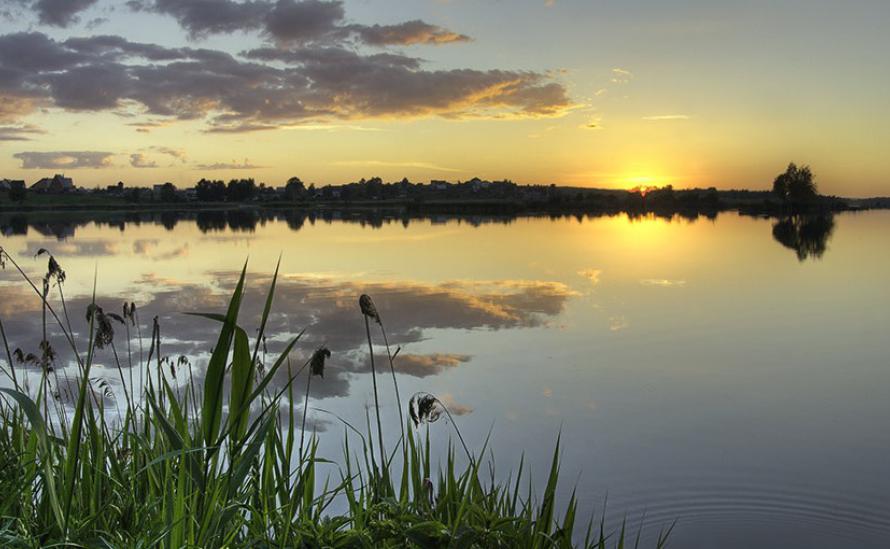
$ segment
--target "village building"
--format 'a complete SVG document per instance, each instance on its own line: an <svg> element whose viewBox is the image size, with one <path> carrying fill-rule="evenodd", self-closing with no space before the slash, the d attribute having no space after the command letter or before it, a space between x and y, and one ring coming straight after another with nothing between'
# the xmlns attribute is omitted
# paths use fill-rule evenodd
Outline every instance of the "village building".
<svg viewBox="0 0 890 549"><path fill-rule="evenodd" d="M66 177L63 175L57 174L50 178L42 178L31 186L30 190L38 193L57 194L65 193L74 191L75 187L72 178Z"/></svg>

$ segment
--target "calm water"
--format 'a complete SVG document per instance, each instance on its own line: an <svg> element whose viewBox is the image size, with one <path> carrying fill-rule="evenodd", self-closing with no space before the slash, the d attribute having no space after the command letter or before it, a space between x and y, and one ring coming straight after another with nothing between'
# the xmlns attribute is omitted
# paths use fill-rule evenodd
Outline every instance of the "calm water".
<svg viewBox="0 0 890 549"><path fill-rule="evenodd" d="M585 512L601 511L608 495L608 521L643 522L645 538L677 519L673 547L887 547L890 542L890 371L888 332L890 321L890 212L835 216L832 226L774 227L775 221L728 215L694 221L525 218L506 224L432 220L384 222L380 227L344 221L272 220L254 226L219 218L119 224L3 221L2 245L36 276L42 274L46 261L32 259L38 248L49 248L69 274L65 289L73 317L82 318L96 269L101 304L116 312L124 299L137 302L145 332L158 314L166 353L191 355L198 371L206 359L214 323L184 318L179 311L221 311L243 261L250 257L247 325L255 319L278 255L282 254L282 274L268 346L271 354L288 333L308 328L301 355L325 342L334 353L324 380L313 384L318 406L363 424L364 406L372 401L357 296L365 291L375 298L393 345L403 347L397 364L403 398L418 390L431 391L449 403L467 440L478 448L493 425L492 443L502 474L517 465L522 452L542 482L559 429L563 437L565 494L576 480ZM39 303L7 268L0 275L0 313L14 345L36 353ZM330 416L316 410L309 418L322 433L323 452L338 457L343 428ZM443 445L450 429L444 422L432 425L433 439ZM111 369L98 371L118 391L117 373ZM384 422L396 426L396 407L387 405ZM391 403L391 388L385 382L383 399Z"/></svg>

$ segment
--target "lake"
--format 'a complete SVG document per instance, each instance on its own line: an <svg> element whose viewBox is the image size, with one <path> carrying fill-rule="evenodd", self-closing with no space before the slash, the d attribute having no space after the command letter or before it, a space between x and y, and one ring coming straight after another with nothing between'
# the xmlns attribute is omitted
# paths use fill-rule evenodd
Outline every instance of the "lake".
<svg viewBox="0 0 890 549"><path fill-rule="evenodd" d="M281 272L266 344L269 363L288 335L306 329L294 362L324 344L333 352L324 379L313 381L310 423L320 434L322 455L339 456L345 428L334 415L363 426L366 405L373 402L364 325L356 300L364 292L375 299L396 358L402 401L418 390L436 394L448 405L468 445L480 449L489 433L500 476L517 467L523 454L537 484L543 483L558 435L562 437L564 499L575 485L584 514L606 512L607 522L617 527L624 518L634 533L642 522L645 541L676 520L672 547L886 547L890 538L890 365L887 334L890 323L890 212L845 213L826 220L786 222L727 214L697 220L617 217L565 218L408 218L343 214L315 218L285 213L261 217L245 211L233 213L77 216L0 216L1 244L36 281L46 269L46 257L33 258L41 247L52 252L68 275L64 287L69 312L80 334L95 275L98 304L117 313L125 300L137 303L142 335L147 338L157 314L164 355L190 357L197 378L209 355L214 322L181 315L187 311L222 312L245 260L249 259L244 325L252 334L279 255ZM0 315L12 346L38 353L41 302L8 264L0 274ZM396 426L398 417L388 373L380 378L385 424ZM451 429L444 420L430 426L431 438L444 452ZM122 381L110 366L96 372L119 400ZM106 349L98 362L111 366L111 353ZM116 339L116 352L125 354L126 340ZM184 378L172 360L170 377ZM386 356L378 331L376 353ZM64 347L51 326L53 345Z"/></svg>

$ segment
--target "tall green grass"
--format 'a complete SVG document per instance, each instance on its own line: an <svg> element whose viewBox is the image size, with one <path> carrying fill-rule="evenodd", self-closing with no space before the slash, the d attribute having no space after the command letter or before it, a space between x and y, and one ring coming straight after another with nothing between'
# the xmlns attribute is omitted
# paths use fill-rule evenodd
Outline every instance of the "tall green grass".
<svg viewBox="0 0 890 549"><path fill-rule="evenodd" d="M292 364L289 357L303 333L292 338L269 366L260 361L260 350L274 297L277 268L264 305L259 331L252 345L238 318L245 291L245 264L225 313L195 313L195 322L216 322L220 329L200 388L190 374L184 386L165 376L158 322L144 350L135 305L124 306L123 317L90 305L88 337L80 349L72 331L62 290L65 275L54 259L41 285L35 284L0 247L0 259L17 269L43 302L44 324L54 322L75 358L77 390L69 407L59 400L53 352L44 334L43 356L30 359L41 368L40 382L29 388L0 323L10 388L0 388L0 547L542 547L625 547L624 529L610 536L601 522L578 530L577 502L574 495L560 508L556 498L560 467L558 441L543 493L535 497L521 461L517 473L499 482L491 459L483 466L484 447L466 460L456 457L451 446L437 451L417 426L434 421L445 406L429 394L412 400L411 423L400 425L398 447L385 451L379 415L376 452L369 420L365 433L344 421L343 454L333 461L319 455L317 438L310 437L304 450L305 402L302 422L295 416L302 398L308 399L312 375L322 375L327 349L320 349L305 364ZM90 376L98 349L111 348L125 392L126 410L106 410L106 400ZM113 323L127 325L127 354L114 348ZM294 381L310 365L304 398ZM130 325L137 328L140 353L130 347ZM50 303L50 286L58 288L61 312ZM288 381L272 390L275 374ZM134 371L143 383L133 384ZM666 533L656 543L664 546Z"/></svg>

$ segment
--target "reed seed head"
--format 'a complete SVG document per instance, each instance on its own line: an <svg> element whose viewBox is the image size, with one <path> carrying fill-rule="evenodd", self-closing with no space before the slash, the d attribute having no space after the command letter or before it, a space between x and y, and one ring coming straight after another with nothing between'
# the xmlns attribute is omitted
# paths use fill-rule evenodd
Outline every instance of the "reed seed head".
<svg viewBox="0 0 890 549"><path fill-rule="evenodd" d="M363 314L367 317L371 318L377 322L377 324L381 322L379 314L373 301L370 296L366 294L362 294L359 299L360 308Z"/></svg>
<svg viewBox="0 0 890 549"><path fill-rule="evenodd" d="M423 423L432 423L436 421L441 417L445 410L439 399L430 393L422 392L413 394L409 401L409 415L416 428Z"/></svg>
<svg viewBox="0 0 890 549"><path fill-rule="evenodd" d="M113 326L109 317L100 306L91 303L87 308L86 319L88 322L93 320L95 327L95 344L97 348L101 349L112 343L114 334Z"/></svg>
<svg viewBox="0 0 890 549"><path fill-rule="evenodd" d="M316 375L324 377L324 372L325 362L327 358L330 358L331 352L325 347L321 347L313 353L310 362L310 375Z"/></svg>

